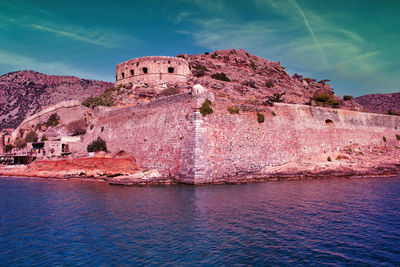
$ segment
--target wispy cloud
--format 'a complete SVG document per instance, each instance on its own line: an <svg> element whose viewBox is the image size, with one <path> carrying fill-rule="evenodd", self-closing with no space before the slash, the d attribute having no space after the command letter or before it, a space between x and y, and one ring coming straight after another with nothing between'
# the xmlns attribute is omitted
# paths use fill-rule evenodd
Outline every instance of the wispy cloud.
<svg viewBox="0 0 400 267"><path fill-rule="evenodd" d="M337 19L327 14L320 14L305 6L301 6L294 0L254 0L254 4L261 13L265 11L265 19L241 20L216 17L209 13L194 17L184 17L181 24L190 23L195 25L194 30L181 29L181 33L192 35L197 45L210 49L243 48L260 56L287 64L288 70L294 72L299 72L310 75L316 78L331 78L335 87L335 79L343 85L346 81L350 84L358 84L358 88L365 86L364 90L375 90L382 88L391 91L398 89L398 85L393 78L396 74L396 70L390 70L387 60L383 55L381 50L372 43L365 40L364 37L350 27L343 27L337 23ZM271 12L278 14L284 19L269 19ZM341 94L350 88L338 87L337 92ZM229 10L229 5L225 5L225 9Z"/></svg>
<svg viewBox="0 0 400 267"><path fill-rule="evenodd" d="M327 66L328 66L328 61L327 63L326 55L322 47L313 30L305 14L301 8L297 3L296 0L291 0L292 3L296 8L298 10L304 21L304 23L310 33L311 36L318 49L322 56L324 64Z"/></svg>
<svg viewBox="0 0 400 267"><path fill-rule="evenodd" d="M117 29L104 27L85 27L68 23L60 23L54 21L60 21L51 14L46 11L35 7L18 0L18 6L15 2L14 4L0 2L0 9L1 5L11 10L15 9L18 13L12 17L5 12L3 15L0 15L0 21L3 29L7 28L11 31L14 31L14 27L17 26L22 27L26 32L39 31L54 36L61 39L84 43L107 48L127 48L132 47L132 44L138 45L142 42L136 38Z"/></svg>
<svg viewBox="0 0 400 267"><path fill-rule="evenodd" d="M122 34L118 34L112 33L108 30L104 29L89 29L81 27L75 26L62 26L64 27L56 26L47 26L36 24L29 24L29 26L36 30L53 34L59 37L66 38L76 41L92 44L109 48L114 47L120 47L127 42L131 44L136 42L130 36L126 36Z"/></svg>

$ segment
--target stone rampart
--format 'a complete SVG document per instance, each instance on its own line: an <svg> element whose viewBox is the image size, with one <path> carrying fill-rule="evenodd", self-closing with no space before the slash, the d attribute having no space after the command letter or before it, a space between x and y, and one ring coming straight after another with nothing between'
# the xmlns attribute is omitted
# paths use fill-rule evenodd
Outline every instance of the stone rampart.
<svg viewBox="0 0 400 267"><path fill-rule="evenodd" d="M15 140L19 133L21 129L30 129L34 126L39 123L46 122L51 115L55 113L59 116L62 123L67 124L70 122L83 118L85 113L85 107L82 106L80 102L75 100L69 101L64 101L52 106L48 107L37 113L25 119L12 133L12 139Z"/></svg>
<svg viewBox="0 0 400 267"><path fill-rule="evenodd" d="M399 133L400 123L400 117L336 109L332 109L288 104L276 104L264 113L265 123L258 123L256 112L242 112L238 114L230 114L226 111L226 107L220 107L210 116L203 118L203 127L207 127L206 134L212 142L208 146L213 148L212 152L208 154L208 159L201 159L208 162L212 171L211 175L214 181L223 180L227 177L260 171L266 166L278 166L283 164L317 156L325 155L325 158L331 156L333 152L351 145L371 147L375 146L394 145L398 143L395 135ZM209 177L204 177L205 181L208 181ZM197 181L201 184L201 178Z"/></svg>
<svg viewBox="0 0 400 267"><path fill-rule="evenodd" d="M114 108L96 109L94 116L94 128L88 131L83 142L82 149L99 136L106 140L108 149L114 153L122 151L133 154L142 169L156 169L163 175L176 177L182 182L192 184L223 182L231 177L249 173L260 173L265 167L276 166L318 156L327 158L335 152L348 146L372 147L388 145L395 146L399 141L395 139L400 127L400 117L299 105L277 103L272 107L261 107L265 120L262 124L257 121L256 111L240 111L240 114L230 114L225 103L216 101L213 105L214 112L204 117L198 112L199 104L204 100L192 94L183 94L164 98L146 104L122 108Z"/></svg>
<svg viewBox="0 0 400 267"><path fill-rule="evenodd" d="M100 137L106 141L108 150L113 153L124 151L130 154L133 154L139 166L143 169L157 169L163 176L178 176L182 159L182 155L183 145L190 142L188 132L191 127L190 114L193 112L191 103L192 99L190 94L183 94L168 97L154 101L146 105L138 105L129 107L121 108L96 109L94 114L93 129L89 129L83 141L82 148L86 149L87 145L98 137Z"/></svg>

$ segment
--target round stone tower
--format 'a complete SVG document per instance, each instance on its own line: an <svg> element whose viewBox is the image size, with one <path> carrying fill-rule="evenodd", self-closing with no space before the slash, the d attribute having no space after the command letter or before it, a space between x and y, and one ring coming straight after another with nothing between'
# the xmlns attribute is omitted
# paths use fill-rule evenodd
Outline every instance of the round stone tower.
<svg viewBox="0 0 400 267"><path fill-rule="evenodd" d="M159 56L152 56L148 57L144 57L132 59L118 64L116 68L116 81L115 85L118 86L121 84L125 85L132 84L132 85L144 83L151 85L158 85L162 84L186 81L190 74L189 63L184 59L175 57Z"/></svg>

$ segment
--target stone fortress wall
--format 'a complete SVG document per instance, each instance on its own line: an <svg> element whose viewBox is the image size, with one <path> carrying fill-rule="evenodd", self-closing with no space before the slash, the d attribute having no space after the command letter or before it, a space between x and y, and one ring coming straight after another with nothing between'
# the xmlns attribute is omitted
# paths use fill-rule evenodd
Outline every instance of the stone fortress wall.
<svg viewBox="0 0 400 267"><path fill-rule="evenodd" d="M132 85L139 84L162 84L180 82L186 81L190 74L189 63L184 59L175 57L159 56L151 56L149 57L144 57L132 59L118 64L116 68L116 81L115 85L118 86L121 84L125 85L132 84Z"/></svg>
<svg viewBox="0 0 400 267"><path fill-rule="evenodd" d="M67 124L75 120L79 119L84 118L85 112L85 108L79 101L75 100L68 101L64 101L52 106L45 108L41 111L27 118L13 131L11 135L13 141L17 138L21 129L32 129L32 126L36 126L36 124L47 121L50 116L55 113L59 116L63 123Z"/></svg>
<svg viewBox="0 0 400 267"><path fill-rule="evenodd" d="M141 169L156 169L163 175L176 177L182 182L192 184L223 182L227 178L252 173L256 176L266 167L283 165L290 162L317 157L326 159L336 151L351 145L369 147L389 145L393 146L397 144L396 135L400 133L400 117L302 105L276 103L273 107L264 107L265 122L260 124L257 120L256 111L240 111L240 114L230 114L225 103L215 102L212 114L203 117L198 110L205 98L210 98L187 93L168 97L146 104L123 108L99 108L94 111L94 128L88 131L83 142L83 149L99 136L106 140L108 148L113 154L122 150L134 155ZM272 110L277 116L272 115ZM387 141L383 141L384 135Z"/></svg>

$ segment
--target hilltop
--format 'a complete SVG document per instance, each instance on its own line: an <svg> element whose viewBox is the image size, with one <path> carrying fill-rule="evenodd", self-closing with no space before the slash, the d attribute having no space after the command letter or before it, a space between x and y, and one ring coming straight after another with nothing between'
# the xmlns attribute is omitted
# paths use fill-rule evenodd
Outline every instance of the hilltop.
<svg viewBox="0 0 400 267"><path fill-rule="evenodd" d="M113 86L112 83L94 80L82 79L71 76L64 76L48 75L33 71L20 71L8 73L0 76L0 129L17 127L25 118L40 111L44 107L55 104L62 101L69 100L82 100L91 95L101 94L107 88Z"/></svg>
<svg viewBox="0 0 400 267"><path fill-rule="evenodd" d="M376 113L389 113L391 112L396 114L400 114L400 93L391 93L387 94L370 94L361 96L354 99L354 101L361 105L365 107L368 111Z"/></svg>

